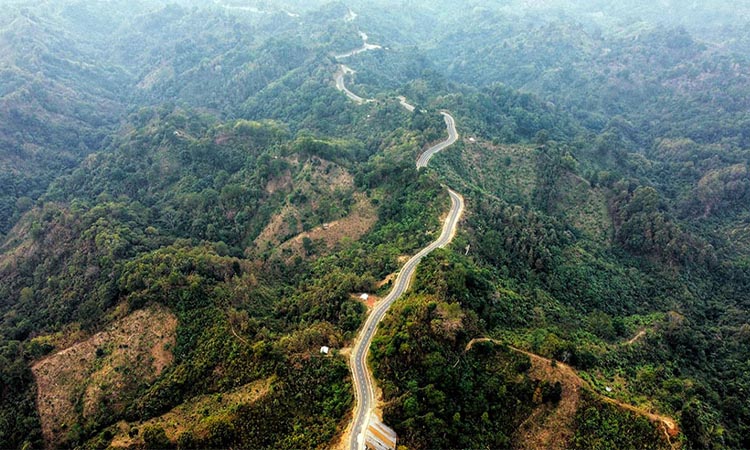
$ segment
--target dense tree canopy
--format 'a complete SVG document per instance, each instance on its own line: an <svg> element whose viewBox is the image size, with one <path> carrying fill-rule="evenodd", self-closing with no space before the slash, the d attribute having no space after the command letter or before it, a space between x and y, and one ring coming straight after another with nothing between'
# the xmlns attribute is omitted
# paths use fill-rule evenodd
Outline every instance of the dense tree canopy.
<svg viewBox="0 0 750 450"><path fill-rule="evenodd" d="M32 364L114 326L128 313L160 304L178 317L172 362L152 381L141 380L111 414L87 414L85 392L74 391L72 418L52 447L106 448L117 435L139 448L326 448L345 430L354 398L343 349L351 345L367 311L358 294L385 295L405 258L435 239L448 204L444 184L463 192L468 207L453 245L424 259L408 293L387 315L372 346L371 363L383 391L385 420L409 449L518 446L518 427L541 409L555 411L565 388L535 376L528 356L505 345L468 344L484 336L570 365L589 384L570 422L571 448L662 448L662 433L643 417L601 401L601 394L677 419L686 448L749 448L750 218L748 39L745 5L678 5L674 2L498 2L389 2L254 2L254 6L193 0L88 2L69 0L54 3L12 2L0 12L0 250L0 447L33 448L45 446ZM384 48L349 56L356 91L376 101L357 106L335 89L336 54L362 45L361 30ZM440 109L454 114L462 139L420 171L414 166L418 153L446 135ZM202 405L206 398L224 407L206 408L177 435L159 419ZM268 383L262 394L227 406L223 400L253 383ZM404 95L417 109L408 113L395 98ZM326 358L317 351L323 344L334 349ZM108 349L96 348L99 366ZM100 383L106 393L119 388Z"/></svg>

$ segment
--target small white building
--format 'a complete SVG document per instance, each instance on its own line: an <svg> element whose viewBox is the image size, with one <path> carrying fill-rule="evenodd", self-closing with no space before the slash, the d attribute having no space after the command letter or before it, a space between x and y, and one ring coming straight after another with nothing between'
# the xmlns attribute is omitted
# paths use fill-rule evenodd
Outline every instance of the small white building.
<svg viewBox="0 0 750 450"><path fill-rule="evenodd" d="M369 295L365 293L364 293L360 295L360 299L364 301L367 301L369 299Z"/></svg>
<svg viewBox="0 0 750 450"><path fill-rule="evenodd" d="M329 354L330 349L329 348L328 346L322 346L320 349L320 353L325 355Z"/></svg>

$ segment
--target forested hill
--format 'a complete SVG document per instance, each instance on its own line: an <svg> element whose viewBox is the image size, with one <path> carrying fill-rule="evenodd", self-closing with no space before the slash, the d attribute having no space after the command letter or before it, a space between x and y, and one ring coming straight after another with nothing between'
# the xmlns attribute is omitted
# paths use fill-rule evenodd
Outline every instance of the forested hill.
<svg viewBox="0 0 750 450"><path fill-rule="evenodd" d="M60 2L35 6L24 4L4 8L0 15L3 68L0 74L0 94L2 121L0 126L2 179L0 185L0 233L7 233L21 214L29 209L53 179L75 167L87 154L108 146L108 135L114 134L130 111L169 103L194 107L220 117L237 116L242 102L300 69L302 78L325 62L326 52L349 48L358 44L358 37L347 24L319 20L333 14L343 16L347 10L340 5L303 17L294 17L278 9L264 14L234 10L217 5L201 8L173 4L159 7L150 2Z"/></svg>
<svg viewBox="0 0 750 450"><path fill-rule="evenodd" d="M0 383L0 448L342 448L354 401L347 353L369 307L359 295L384 296L403 262L435 238L448 207L444 184L466 197L466 212L453 245L424 258L409 292L395 304L373 341L371 366L382 391L383 417L407 448L535 448L554 441L561 448L750 448L750 226L747 2L681 5L667 1L429 2L217 1L13 1L0 9ZM418 171L413 164L420 152L446 135L441 109L454 115L462 139ZM373 101L358 106L335 88L334 75L343 61L355 71L343 79L350 90ZM362 46L362 31L381 48L338 60L333 56ZM417 107L410 113L398 103L401 94ZM676 421L670 435L657 417Z"/></svg>

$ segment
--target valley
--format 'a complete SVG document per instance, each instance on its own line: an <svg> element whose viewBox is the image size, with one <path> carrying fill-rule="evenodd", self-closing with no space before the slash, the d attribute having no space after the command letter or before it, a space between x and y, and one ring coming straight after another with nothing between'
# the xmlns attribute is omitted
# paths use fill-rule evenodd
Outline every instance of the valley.
<svg viewBox="0 0 750 450"><path fill-rule="evenodd" d="M0 74L0 279L0 448L142 448L362 449L378 440L387 448L729 449L750 447L748 347L750 342L749 161L746 5L650 5L640 0L625 2L404 2L138 0L37 2L14 0L0 11L0 41L6 65Z"/></svg>

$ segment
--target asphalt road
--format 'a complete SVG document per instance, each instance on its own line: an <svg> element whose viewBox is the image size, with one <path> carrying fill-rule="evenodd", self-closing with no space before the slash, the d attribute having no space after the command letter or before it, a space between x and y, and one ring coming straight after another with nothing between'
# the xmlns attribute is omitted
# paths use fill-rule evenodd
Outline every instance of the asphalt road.
<svg viewBox="0 0 750 450"><path fill-rule="evenodd" d="M368 43L368 35L360 31L360 35L363 41L362 47L355 49L345 53L334 55L335 59L340 59L347 58L366 51L382 49L382 46L376 44L372 44Z"/></svg>
<svg viewBox="0 0 750 450"><path fill-rule="evenodd" d="M353 424L350 435L349 449L358 450L364 448L365 433L372 412L375 406L375 400L374 381L371 376L367 364L367 356L378 325L392 304L408 289L415 270L421 260L435 249L443 247L451 242L455 234L460 219L464 209L464 201L461 195L448 188L451 201L450 211L445 221L439 238L414 256L403 266L396 279L393 288L388 295L376 305L369 315L354 346L351 356L350 363L356 395L356 405ZM416 167L424 167L433 155L454 143L458 138L453 117L443 111L449 134L448 139L428 149L419 159Z"/></svg>
<svg viewBox="0 0 750 450"><path fill-rule="evenodd" d="M346 74L355 73L352 69L342 64L338 70L335 75L336 88L341 91L345 93L348 98L358 104L363 104L370 101L369 99L367 100L355 94L348 89L345 85L344 81L344 77Z"/></svg>
<svg viewBox="0 0 750 450"><path fill-rule="evenodd" d="M448 131L449 135L448 139L426 150L418 159L417 164L417 168L421 168L426 167L430 159L436 154L456 142L459 136L455 126L455 120L448 112L441 112L444 118Z"/></svg>

